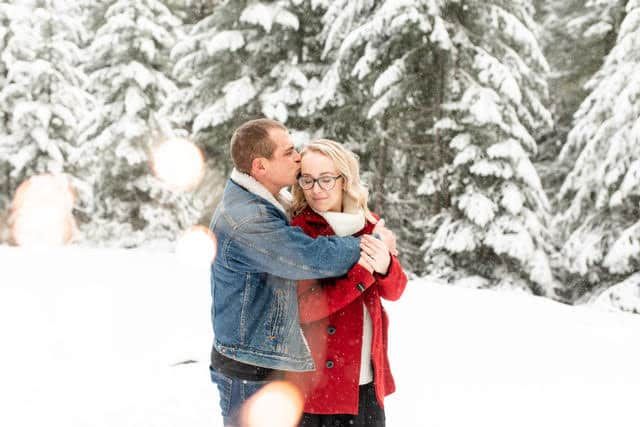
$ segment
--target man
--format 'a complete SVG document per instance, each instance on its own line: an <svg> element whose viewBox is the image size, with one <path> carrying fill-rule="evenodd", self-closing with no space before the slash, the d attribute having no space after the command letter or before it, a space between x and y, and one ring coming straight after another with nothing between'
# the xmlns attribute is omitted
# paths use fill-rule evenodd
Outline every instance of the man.
<svg viewBox="0 0 640 427"><path fill-rule="evenodd" d="M298 320L296 280L342 276L360 259L360 240L352 237L330 237L310 238L298 228L289 226L286 210L288 192L282 190L295 183L300 167L300 157L285 126L273 120L257 119L245 123L234 132L231 141L231 156L235 167L227 184L210 226L217 239L217 255L211 268L212 320L215 338L211 358L211 379L218 387L223 418L226 425L234 425L236 412L240 405L269 380L280 377L281 371L309 371L315 368Z"/></svg>

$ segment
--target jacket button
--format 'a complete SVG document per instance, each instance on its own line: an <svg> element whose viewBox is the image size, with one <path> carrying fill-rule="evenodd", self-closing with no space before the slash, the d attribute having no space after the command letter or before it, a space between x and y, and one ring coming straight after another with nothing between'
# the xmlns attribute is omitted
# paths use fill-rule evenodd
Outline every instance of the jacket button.
<svg viewBox="0 0 640 427"><path fill-rule="evenodd" d="M331 335L335 334L336 330L337 329L333 326L328 326L327 331L328 334Z"/></svg>
<svg viewBox="0 0 640 427"><path fill-rule="evenodd" d="M362 283L361 282L357 284L356 287L358 291L363 292L366 290L366 286Z"/></svg>
<svg viewBox="0 0 640 427"><path fill-rule="evenodd" d="M326 360L326 366L329 370L330 369L334 367L334 362L332 360L328 360L327 362Z"/></svg>

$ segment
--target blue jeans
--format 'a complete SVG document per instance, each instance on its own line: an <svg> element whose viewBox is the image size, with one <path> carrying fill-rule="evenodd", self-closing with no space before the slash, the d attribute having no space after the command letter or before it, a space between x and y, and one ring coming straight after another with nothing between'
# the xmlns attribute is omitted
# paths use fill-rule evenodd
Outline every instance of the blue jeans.
<svg viewBox="0 0 640 427"><path fill-rule="evenodd" d="M210 373L212 382L217 385L220 398L220 407L225 427L234 427L238 425L238 419L237 421L238 412L244 402L260 389L268 383L268 381L251 381L234 378L225 375L217 371L210 367Z"/></svg>

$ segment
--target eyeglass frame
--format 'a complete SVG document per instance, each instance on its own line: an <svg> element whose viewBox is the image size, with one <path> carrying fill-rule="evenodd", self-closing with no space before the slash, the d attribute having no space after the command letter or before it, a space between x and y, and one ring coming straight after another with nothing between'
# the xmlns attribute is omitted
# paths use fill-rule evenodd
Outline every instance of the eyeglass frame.
<svg viewBox="0 0 640 427"><path fill-rule="evenodd" d="M320 189L327 191L332 191L335 187L336 181L345 177L341 174L339 174L335 176L324 175L318 178L313 178L309 176L305 176L301 175L296 180L299 186L304 190L312 190L317 183ZM326 178L332 178L332 184L330 188L324 188L320 182L320 180ZM307 189L299 182L303 178L312 179L312 184Z"/></svg>

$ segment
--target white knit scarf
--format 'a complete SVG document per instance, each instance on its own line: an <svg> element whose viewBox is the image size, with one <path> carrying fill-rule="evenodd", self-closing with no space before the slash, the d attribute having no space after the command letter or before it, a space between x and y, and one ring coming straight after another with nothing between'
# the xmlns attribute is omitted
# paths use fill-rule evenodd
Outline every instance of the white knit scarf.
<svg viewBox="0 0 640 427"><path fill-rule="evenodd" d="M363 209L357 206L355 202L352 198L345 195L343 202L343 212L335 212L329 211L323 212L315 211L327 221L338 237L350 236L361 230L365 225L365 217Z"/></svg>

